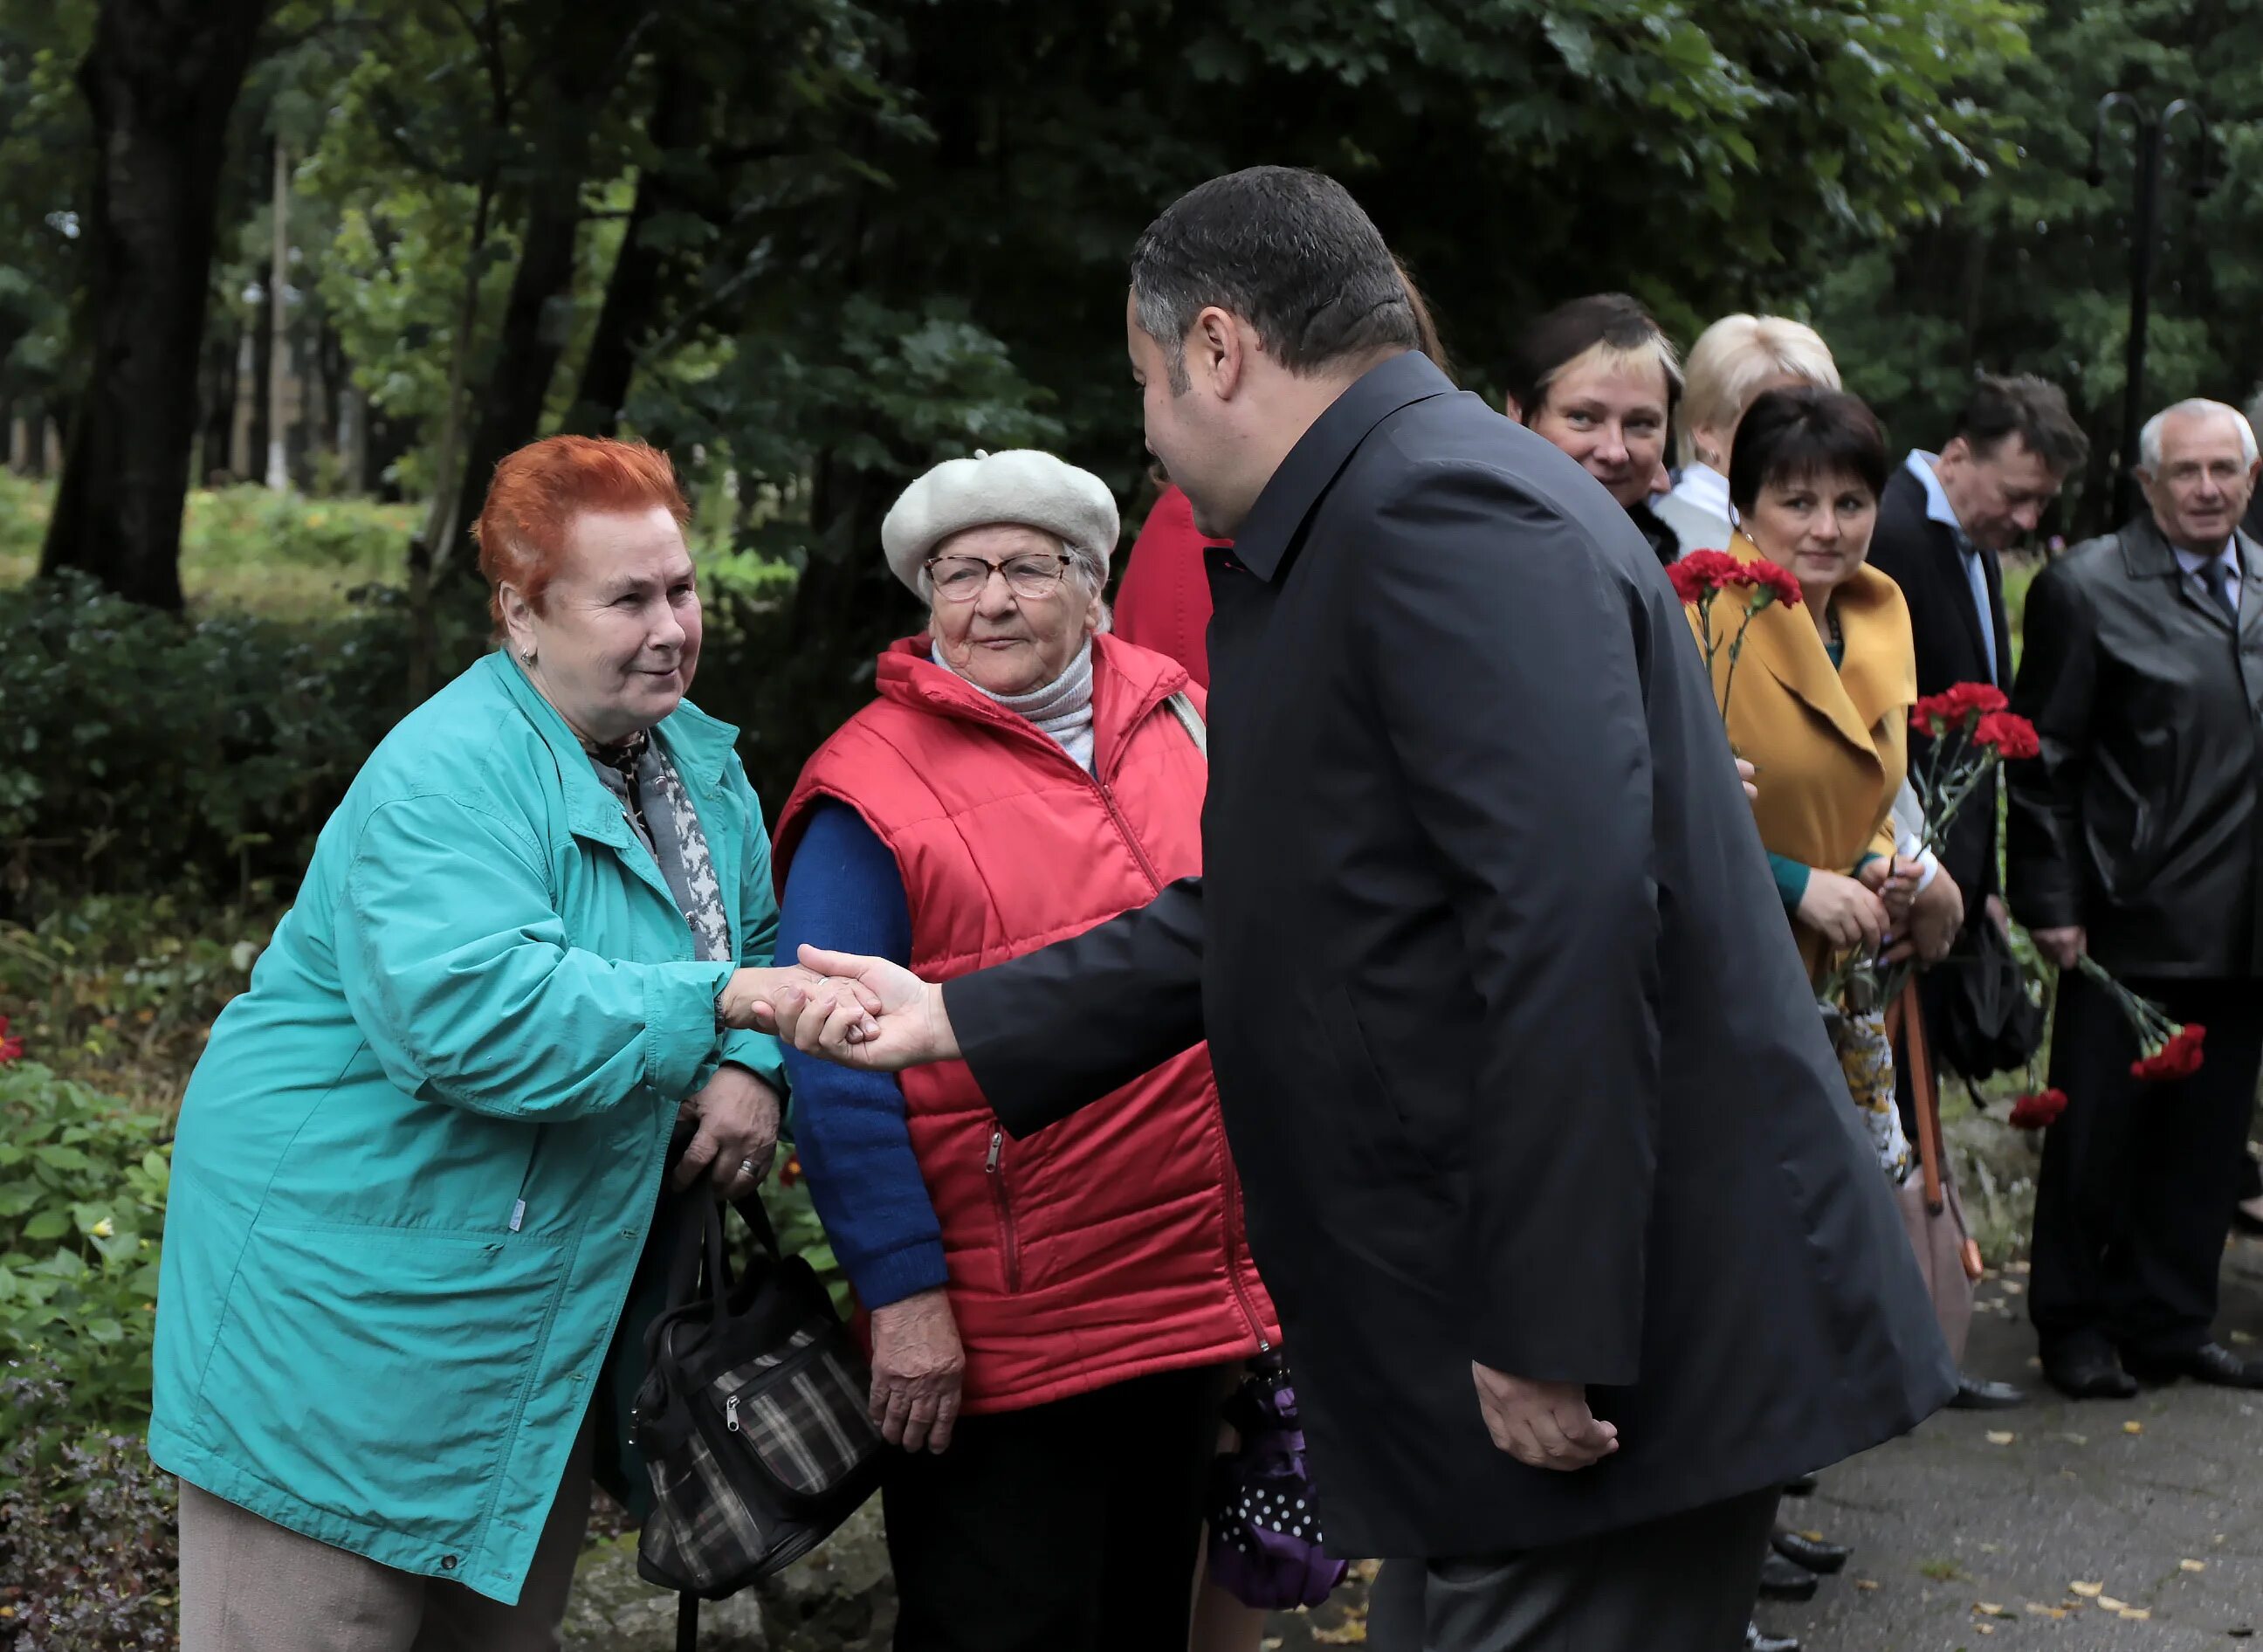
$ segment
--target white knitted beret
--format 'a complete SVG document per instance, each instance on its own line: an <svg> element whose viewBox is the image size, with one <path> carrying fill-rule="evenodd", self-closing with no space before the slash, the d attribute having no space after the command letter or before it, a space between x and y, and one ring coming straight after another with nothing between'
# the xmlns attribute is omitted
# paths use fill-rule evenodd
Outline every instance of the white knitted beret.
<svg viewBox="0 0 2263 1652"><path fill-rule="evenodd" d="M1016 523L1054 535L1092 558L1104 578L1118 539L1119 517L1113 497L1099 478L1041 450L1012 450L941 462L910 484L892 507L880 528L889 567L906 585L924 597L920 582L923 563L943 540L967 527Z"/></svg>

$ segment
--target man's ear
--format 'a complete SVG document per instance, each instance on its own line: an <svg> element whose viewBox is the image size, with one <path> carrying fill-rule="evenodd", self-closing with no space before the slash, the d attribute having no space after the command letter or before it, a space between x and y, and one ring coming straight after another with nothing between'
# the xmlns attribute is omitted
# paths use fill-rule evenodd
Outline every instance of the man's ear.
<svg viewBox="0 0 2263 1652"><path fill-rule="evenodd" d="M1230 313L1219 307L1210 305L1198 313L1186 337L1185 358L1189 377L1206 382L1215 395L1224 400L1235 395L1248 365L1247 358L1254 343L1254 336L1246 337L1243 328Z"/></svg>

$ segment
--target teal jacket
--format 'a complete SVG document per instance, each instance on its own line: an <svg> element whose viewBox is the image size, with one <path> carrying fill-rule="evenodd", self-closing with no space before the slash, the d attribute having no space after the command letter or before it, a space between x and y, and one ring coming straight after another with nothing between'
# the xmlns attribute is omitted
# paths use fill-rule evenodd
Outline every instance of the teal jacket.
<svg viewBox="0 0 2263 1652"><path fill-rule="evenodd" d="M157 1307L151 1456L181 1478L287 1527L402 1570L453 1580L503 1602L516 1601L625 1303L652 1220L677 1106L727 1060L785 1087L774 1040L716 1029L714 1002L733 966L694 961L691 932L662 877L566 724L501 653L488 656L408 718L380 745L322 831L299 897L241 995L217 1020L180 1112ZM768 841L729 728L686 704L659 726L709 839L742 962L769 964L777 928Z"/></svg>

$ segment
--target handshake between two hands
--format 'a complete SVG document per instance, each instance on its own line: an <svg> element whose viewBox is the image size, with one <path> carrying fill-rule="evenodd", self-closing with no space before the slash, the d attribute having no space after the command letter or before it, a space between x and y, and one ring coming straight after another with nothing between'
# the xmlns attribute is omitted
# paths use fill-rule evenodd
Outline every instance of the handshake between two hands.
<svg viewBox="0 0 2263 1652"><path fill-rule="evenodd" d="M719 1017L732 1027L772 1032L799 1050L853 1069L890 1072L960 1055L939 987L887 960L805 946L799 948L798 966L738 970L718 999ZM1594 1417L1580 1384L1528 1380L1473 1362L1472 1375L1482 1417L1494 1446L1530 1467L1565 1472L1581 1470L1613 1454L1620 1446L1616 1426ZM931 1449L940 1449L950 1435L947 1421Z"/></svg>
<svg viewBox="0 0 2263 1652"><path fill-rule="evenodd" d="M797 1049L852 1069L887 1072L957 1057L959 1052L938 987L883 959L830 952L804 945L797 966L736 970L717 999L718 1018L730 1027L771 1032Z"/></svg>

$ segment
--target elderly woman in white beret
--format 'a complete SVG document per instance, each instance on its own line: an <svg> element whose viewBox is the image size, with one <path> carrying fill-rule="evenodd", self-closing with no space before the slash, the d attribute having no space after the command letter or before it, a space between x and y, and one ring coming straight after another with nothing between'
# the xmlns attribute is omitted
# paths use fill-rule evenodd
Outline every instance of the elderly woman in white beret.
<svg viewBox="0 0 2263 1652"><path fill-rule="evenodd" d="M1206 1050L1197 1047L1132 1082L1117 1105L1088 1108L1027 1140L1009 1141L962 1064L881 1076L789 1054L796 1148L835 1250L870 1318L875 1417L901 1452L883 1493L900 1601L899 1651L1087 1652L1183 1646L1216 1414L1228 1368L1278 1340L1273 1311L1250 1259ZM1201 693L1176 663L1108 635L1103 593L1119 530L1115 502L1098 479L1046 453L1022 451L944 462L911 485L882 524L889 567L926 606L926 628L879 656L875 698L814 754L777 824L783 956L800 944L892 958L934 981L994 964L1108 919L1199 870L1199 818L1206 779Z"/></svg>

